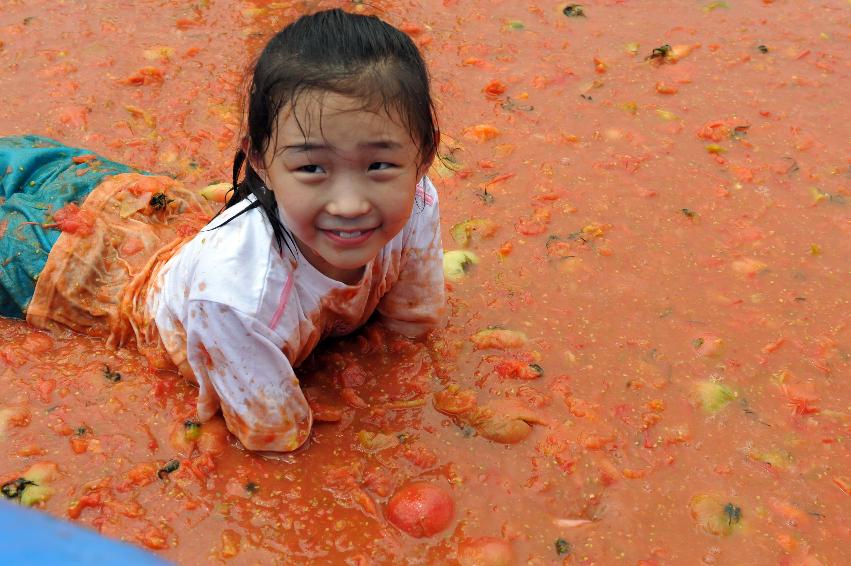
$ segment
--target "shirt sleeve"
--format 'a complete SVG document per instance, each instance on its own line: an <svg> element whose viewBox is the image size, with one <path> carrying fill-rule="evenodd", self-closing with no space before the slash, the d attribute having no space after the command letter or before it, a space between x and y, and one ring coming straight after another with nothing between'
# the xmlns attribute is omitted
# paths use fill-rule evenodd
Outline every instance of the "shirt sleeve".
<svg viewBox="0 0 851 566"><path fill-rule="evenodd" d="M189 302L189 324L186 329L187 360L199 385L198 410L200 420L206 420L213 416L220 407L228 427L248 449L267 451L292 451L304 443L308 437L312 426L312 414L290 363L277 342L279 338L270 328L252 317L223 304L201 300Z"/></svg>
<svg viewBox="0 0 851 566"><path fill-rule="evenodd" d="M413 211L411 233L402 251L398 279L392 287L382 298L377 307L379 321L390 329L410 337L417 337L445 324L446 312L443 264L443 253L437 192L429 179L425 176L418 186L415 206Z"/></svg>

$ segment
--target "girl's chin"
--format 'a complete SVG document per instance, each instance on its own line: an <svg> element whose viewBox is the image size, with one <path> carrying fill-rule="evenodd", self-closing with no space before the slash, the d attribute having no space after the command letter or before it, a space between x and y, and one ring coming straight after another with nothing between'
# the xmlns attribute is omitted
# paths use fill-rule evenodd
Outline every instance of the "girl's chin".
<svg viewBox="0 0 851 566"><path fill-rule="evenodd" d="M362 265L358 267L344 267L327 264L327 262L323 269L316 268L325 275L348 285L352 285L358 282L363 276L365 265Z"/></svg>
<svg viewBox="0 0 851 566"><path fill-rule="evenodd" d="M308 254L302 249L305 259L311 263L318 271L331 278L348 284L352 284L358 281L362 276L364 268L375 256L367 253L358 253L357 248L345 250L337 246L317 246L317 250L310 248Z"/></svg>

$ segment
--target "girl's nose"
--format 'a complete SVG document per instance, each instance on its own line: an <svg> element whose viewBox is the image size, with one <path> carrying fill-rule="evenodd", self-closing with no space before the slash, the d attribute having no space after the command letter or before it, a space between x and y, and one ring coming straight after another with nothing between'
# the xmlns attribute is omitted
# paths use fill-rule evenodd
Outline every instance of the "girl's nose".
<svg viewBox="0 0 851 566"><path fill-rule="evenodd" d="M348 184L340 187L335 187L326 206L326 211L331 215L347 218L355 218L366 214L370 211L371 206L367 198L364 197L360 188L352 184Z"/></svg>

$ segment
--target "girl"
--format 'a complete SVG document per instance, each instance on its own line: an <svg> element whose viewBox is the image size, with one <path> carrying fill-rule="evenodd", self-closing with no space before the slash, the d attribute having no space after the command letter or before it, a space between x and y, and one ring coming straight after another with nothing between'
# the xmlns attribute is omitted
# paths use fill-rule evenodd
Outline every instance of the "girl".
<svg viewBox="0 0 851 566"><path fill-rule="evenodd" d="M409 37L377 18L331 10L300 18L273 37L256 62L247 100L247 133L233 163L233 189L223 211L204 227L210 211L204 200L168 178L124 171L120 166L70 148L37 147L26 150L59 152L72 168L89 167L94 175L119 172L100 182L78 209L69 204L53 216L63 233L53 246L26 310L27 322L43 327L59 324L123 345L133 338L155 367L173 367L198 385L197 417L205 421L221 409L229 429L251 450L292 451L305 442L312 425L312 414L293 371L324 337L351 333L376 313L380 323L414 338L442 324L445 310L437 193L425 174L434 157L439 138L424 62ZM42 138L3 140L0 151L10 144L55 145ZM10 186L30 186L19 167L10 167ZM62 173L34 184L44 191L61 181Z"/></svg>

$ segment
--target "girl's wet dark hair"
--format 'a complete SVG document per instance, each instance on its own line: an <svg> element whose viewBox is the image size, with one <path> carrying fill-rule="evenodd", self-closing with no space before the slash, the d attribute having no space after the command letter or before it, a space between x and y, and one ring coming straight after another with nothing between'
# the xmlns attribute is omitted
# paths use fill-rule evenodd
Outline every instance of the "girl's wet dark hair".
<svg viewBox="0 0 851 566"><path fill-rule="evenodd" d="M281 111L293 108L301 96L310 93L334 93L362 100L364 109L394 113L403 121L419 151L418 158L420 166L429 163L436 155L439 135L426 67L417 47L407 35L376 17L351 14L337 8L303 16L277 33L269 42L256 62L247 96L247 153L242 147L237 151L233 165L233 185L235 189L225 205L228 209L253 194L257 200L245 210L261 206L272 227L280 252L285 246L295 255L295 243L279 218L274 194L266 187L251 162L262 163L265 152L274 140L277 117Z"/></svg>

